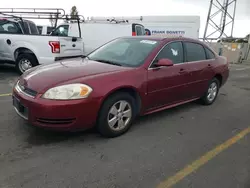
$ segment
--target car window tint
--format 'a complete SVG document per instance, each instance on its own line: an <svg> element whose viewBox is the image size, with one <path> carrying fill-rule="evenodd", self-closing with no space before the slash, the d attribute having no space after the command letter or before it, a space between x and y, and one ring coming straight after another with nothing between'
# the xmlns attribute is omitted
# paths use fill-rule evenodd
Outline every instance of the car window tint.
<svg viewBox="0 0 250 188"><path fill-rule="evenodd" d="M206 53L207 57L207 59L215 59L215 56L213 52L207 48L205 48Z"/></svg>
<svg viewBox="0 0 250 188"><path fill-rule="evenodd" d="M202 60L206 60L206 56L205 51L202 45L196 43L186 42L185 41L186 48L187 62L198 61Z"/></svg>
<svg viewBox="0 0 250 188"><path fill-rule="evenodd" d="M175 64L183 63L184 59L183 61L183 47L181 42L173 42L169 44L168 44L161 50L156 59L157 60L164 58L167 58L173 61L174 65Z"/></svg>
<svg viewBox="0 0 250 188"><path fill-rule="evenodd" d="M21 34L22 32L19 26L16 22L12 22L7 20L0 20L0 33L6 33L17 34Z"/></svg>

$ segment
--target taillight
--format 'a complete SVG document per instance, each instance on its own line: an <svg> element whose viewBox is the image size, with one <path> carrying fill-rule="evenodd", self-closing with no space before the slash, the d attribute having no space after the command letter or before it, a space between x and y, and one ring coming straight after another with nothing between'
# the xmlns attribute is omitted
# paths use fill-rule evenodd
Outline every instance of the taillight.
<svg viewBox="0 0 250 188"><path fill-rule="evenodd" d="M58 41L49 41L49 44L51 48L52 53L60 53L60 42Z"/></svg>
<svg viewBox="0 0 250 188"><path fill-rule="evenodd" d="M136 36L136 32L132 32L132 36Z"/></svg>

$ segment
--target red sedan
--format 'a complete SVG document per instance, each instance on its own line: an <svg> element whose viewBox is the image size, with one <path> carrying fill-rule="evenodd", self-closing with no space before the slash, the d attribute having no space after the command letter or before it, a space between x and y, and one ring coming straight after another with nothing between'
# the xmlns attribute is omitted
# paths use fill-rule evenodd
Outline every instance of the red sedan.
<svg viewBox="0 0 250 188"><path fill-rule="evenodd" d="M86 57L65 60L60 62L49 65L35 67L25 72L18 80L13 90L13 104L16 112L34 126L59 130L70 130L87 129L91 127L96 126L98 130L103 136L112 137L118 136L126 132L130 127L136 116L148 114L169 108L199 99L203 104L208 105L212 104L216 99L219 89L228 80L229 70L228 63L225 57L219 56L205 44L196 40L185 38L160 38L143 36L145 37L126 37L116 39L108 43L97 49Z"/></svg>

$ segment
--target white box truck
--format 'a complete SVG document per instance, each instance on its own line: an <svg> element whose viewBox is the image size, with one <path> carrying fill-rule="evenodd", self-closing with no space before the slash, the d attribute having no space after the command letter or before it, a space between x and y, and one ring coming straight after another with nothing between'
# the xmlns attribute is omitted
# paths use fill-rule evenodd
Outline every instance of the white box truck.
<svg viewBox="0 0 250 188"><path fill-rule="evenodd" d="M136 36L145 35L145 30L143 25L135 22L130 22L123 20L119 20L115 18L110 19L102 17L102 18L98 17L100 18L91 18L91 20L87 20L82 23L80 23L81 32L80 34L84 44L84 54L87 54L104 44L116 38L127 36ZM79 35L79 31L78 24L76 23L64 23L60 25L49 35L56 36L78 37Z"/></svg>
<svg viewBox="0 0 250 188"><path fill-rule="evenodd" d="M81 28L81 36L83 40L84 44L84 53L86 54L92 51L102 45L116 38L126 36L151 35L159 35L169 37L180 37L199 38L200 18L199 16L141 16L139 17L92 17L86 20L80 24ZM79 33L78 25L75 23L64 23L57 27L51 34L55 36L66 36L77 37Z"/></svg>
<svg viewBox="0 0 250 188"><path fill-rule="evenodd" d="M177 37L182 36L180 37L185 37L198 39L199 37L200 21L200 16L189 16L183 15L185 16L151 16L131 17L119 17L116 19L123 19L128 20L131 22L135 21L140 24L142 24L145 28L146 34L149 35L159 35L169 37L175 36Z"/></svg>

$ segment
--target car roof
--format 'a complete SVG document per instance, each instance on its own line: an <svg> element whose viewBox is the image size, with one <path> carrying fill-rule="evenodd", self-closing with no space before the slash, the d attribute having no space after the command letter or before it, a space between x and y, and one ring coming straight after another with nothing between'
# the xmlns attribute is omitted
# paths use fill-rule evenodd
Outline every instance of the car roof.
<svg viewBox="0 0 250 188"><path fill-rule="evenodd" d="M185 37L181 37L169 36L170 37L162 36L147 36L143 35L145 36L135 36L123 37L126 38L139 38L143 40L148 40L163 41L167 42L170 41L180 40L184 41L197 42L201 43L202 42L197 39L189 38ZM121 38L123 38L122 36Z"/></svg>

